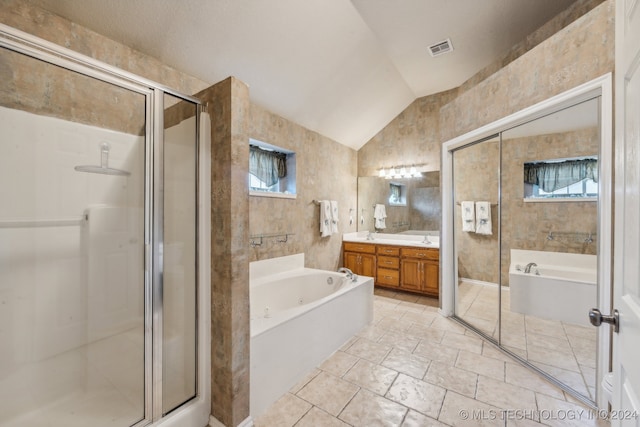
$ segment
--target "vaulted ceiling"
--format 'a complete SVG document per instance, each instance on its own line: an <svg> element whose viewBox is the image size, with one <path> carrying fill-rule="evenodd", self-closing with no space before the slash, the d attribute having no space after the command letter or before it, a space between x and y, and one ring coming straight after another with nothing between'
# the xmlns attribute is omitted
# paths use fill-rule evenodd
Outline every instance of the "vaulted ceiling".
<svg viewBox="0 0 640 427"><path fill-rule="evenodd" d="M167 64L212 84L232 75L249 84L252 101L275 113L357 150L417 98L457 87L480 70L505 54L510 48L576 0L192 0L32 0L35 4L99 33L159 59ZM454 51L437 57L430 56L428 47L446 39L451 39Z"/></svg>

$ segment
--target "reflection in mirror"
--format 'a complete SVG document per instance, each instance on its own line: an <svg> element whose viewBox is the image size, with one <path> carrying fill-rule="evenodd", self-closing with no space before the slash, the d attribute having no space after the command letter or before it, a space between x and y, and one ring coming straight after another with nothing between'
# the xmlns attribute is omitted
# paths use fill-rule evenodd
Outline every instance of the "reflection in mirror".
<svg viewBox="0 0 640 427"><path fill-rule="evenodd" d="M380 231L387 233L420 234L438 234L440 229L441 217L440 171L426 172L419 178L403 178L390 180L380 177L358 177L358 231L375 230L374 208L375 204L384 204L387 217L385 222L386 228Z"/></svg>
<svg viewBox="0 0 640 427"><path fill-rule="evenodd" d="M592 162L569 162L567 167L552 166L549 171L538 171L539 178L527 179L524 165L529 163L556 162L560 159L597 159L600 150L599 120L599 98L595 98L503 132L502 136L501 227L501 280L502 284L501 345L551 376L556 378L591 400L595 400L596 337L598 331L589 325L587 314L590 308L597 306L597 250L598 198L593 183L598 181L597 160L594 171ZM525 198L525 188L533 184L548 185L546 193L563 193L565 197ZM569 197L569 192L590 188L589 198ZM550 175L561 182L545 183L542 177Z"/></svg>
<svg viewBox="0 0 640 427"><path fill-rule="evenodd" d="M499 195L499 163L500 155L499 138L497 135L489 139L460 149L453 153L453 170L455 210L454 232L455 240L454 244L457 261L457 271L458 285L456 291L456 315L486 335L498 339L499 291L499 244L497 203Z"/></svg>

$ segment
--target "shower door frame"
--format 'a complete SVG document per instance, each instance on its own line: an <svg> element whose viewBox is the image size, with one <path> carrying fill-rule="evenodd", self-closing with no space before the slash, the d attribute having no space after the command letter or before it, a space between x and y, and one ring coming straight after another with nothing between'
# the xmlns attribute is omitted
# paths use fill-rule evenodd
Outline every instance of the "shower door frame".
<svg viewBox="0 0 640 427"><path fill-rule="evenodd" d="M196 426L209 421L210 391L210 369L207 363L206 350L210 341L204 328L209 318L206 308L209 293L205 284L209 275L205 261L208 253L207 238L208 223L203 214L209 210L206 194L208 180L200 173L208 170L206 160L210 148L200 142L200 116L202 105L200 100L153 81L126 71L0 23L0 46L7 49L27 56L131 91L145 96L144 227L144 417L133 426L140 427L162 420L162 425L168 427L175 425ZM162 407L163 299L163 226L162 222L164 210L163 182L164 112L164 93L195 104L196 188L195 246L196 250L195 280L196 310L193 317L196 322L195 337L196 348L195 383L195 396L165 414ZM184 409L200 411L202 416L190 414Z"/></svg>

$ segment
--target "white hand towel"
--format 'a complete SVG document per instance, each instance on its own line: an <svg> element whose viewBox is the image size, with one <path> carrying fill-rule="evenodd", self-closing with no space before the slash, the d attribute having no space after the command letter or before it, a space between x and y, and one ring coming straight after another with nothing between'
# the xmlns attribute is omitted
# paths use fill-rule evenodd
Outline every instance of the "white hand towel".
<svg viewBox="0 0 640 427"><path fill-rule="evenodd" d="M330 200L331 214L331 229L332 233L337 233L338 231L339 214L338 209L338 202L333 200L331 202Z"/></svg>
<svg viewBox="0 0 640 427"><path fill-rule="evenodd" d="M475 207L473 201L462 201L461 204L462 228L462 231L469 232L475 232L476 228L475 219Z"/></svg>
<svg viewBox="0 0 640 427"><path fill-rule="evenodd" d="M491 206L489 202L485 201L480 201L475 203L476 211L476 234L491 235L492 233Z"/></svg>
<svg viewBox="0 0 640 427"><path fill-rule="evenodd" d="M332 220L331 211L331 206L329 200L320 200L320 229L321 237L329 237L332 233L331 218Z"/></svg>
<svg viewBox="0 0 640 427"><path fill-rule="evenodd" d="M384 204L376 204L374 208L374 225L376 229L385 229L386 227L385 218L387 217L386 213L386 209Z"/></svg>

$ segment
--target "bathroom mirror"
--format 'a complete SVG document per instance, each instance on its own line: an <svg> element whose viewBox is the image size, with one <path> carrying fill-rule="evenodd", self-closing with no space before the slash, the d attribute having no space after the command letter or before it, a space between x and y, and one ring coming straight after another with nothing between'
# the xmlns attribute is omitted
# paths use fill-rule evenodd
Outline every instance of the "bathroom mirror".
<svg viewBox="0 0 640 427"><path fill-rule="evenodd" d="M387 179L380 177L358 177L358 193L357 214L353 217L358 220L357 231L374 230L373 208L377 204L384 204L387 216L385 229L380 231L386 233L421 234L438 234L440 229L441 215L440 171L424 172L422 178L413 178ZM400 190L401 194L396 199L392 191L394 186Z"/></svg>
<svg viewBox="0 0 640 427"><path fill-rule="evenodd" d="M603 217L611 213L602 208L601 191L608 191L610 154L603 146L601 111L602 96L597 93L550 107L531 118L521 120L512 126L505 125L495 133L449 149L451 165L445 172L451 179L452 196L450 216L452 223L453 251L454 313L457 318L584 402L593 405L597 400L597 379L600 375L597 355L606 351L608 339L601 330L592 327L587 319L589 310L604 303L605 291L603 265L608 265L599 238ZM479 201L489 202L491 233L478 233ZM526 193L532 189L549 197L527 198Z"/></svg>

